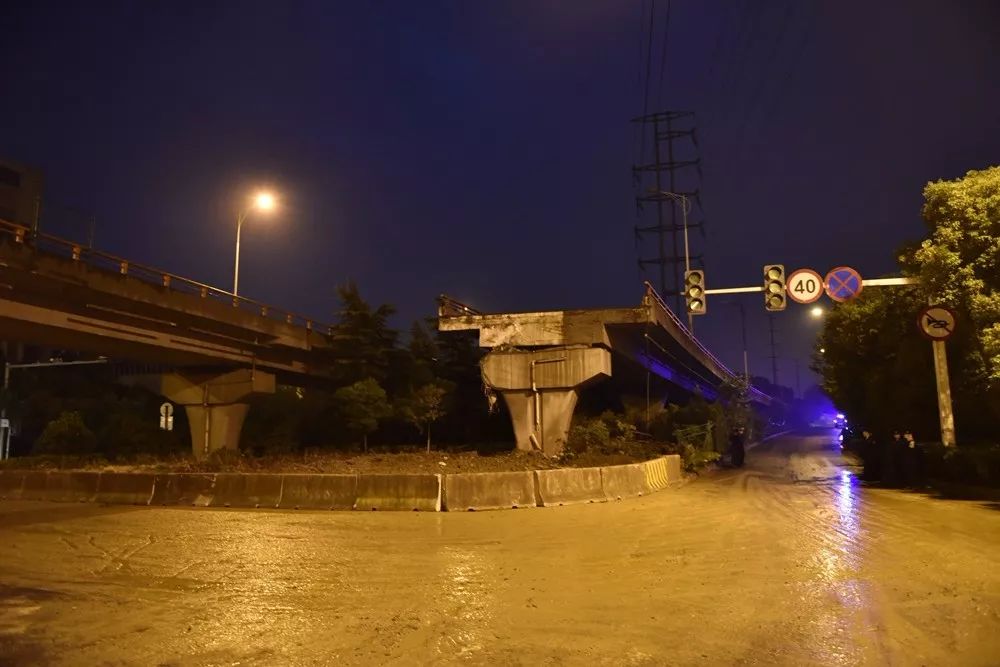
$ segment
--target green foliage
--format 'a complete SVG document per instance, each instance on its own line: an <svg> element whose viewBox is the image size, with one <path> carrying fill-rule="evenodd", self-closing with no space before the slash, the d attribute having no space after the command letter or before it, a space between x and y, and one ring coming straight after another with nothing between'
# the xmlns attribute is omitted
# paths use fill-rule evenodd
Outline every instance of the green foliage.
<svg viewBox="0 0 1000 667"><path fill-rule="evenodd" d="M281 386L272 395L258 395L251 398L251 405L241 433L241 448L256 455L285 454L298 450L301 445L303 428L308 408L304 393L294 388Z"/></svg>
<svg viewBox="0 0 1000 667"><path fill-rule="evenodd" d="M960 317L956 333L947 343L953 402L960 441L994 434L1000 415L1000 321L1000 167L979 172L970 172L964 179L927 184L923 214L929 230L928 238L900 252L899 259L904 271L921 279L916 288L876 288L865 290L858 299L835 307L828 315L813 358L813 368L822 375L824 390L853 423L861 424L883 435L895 428L911 428L924 440L938 437L936 390L930 345L916 330L916 316L930 300L953 307Z"/></svg>
<svg viewBox="0 0 1000 667"><path fill-rule="evenodd" d="M99 431L99 449L114 459L129 459L143 454L164 457L181 453L188 449L182 434L176 430L168 432L159 428L158 417L151 410L145 415L140 410L120 408L109 416Z"/></svg>
<svg viewBox="0 0 1000 667"><path fill-rule="evenodd" d="M379 421L391 415L392 411L385 390L372 378L366 378L346 387L339 388L335 394L335 398L340 412L343 416L347 427L354 435L362 438L365 450L367 451L367 437L378 428Z"/></svg>
<svg viewBox="0 0 1000 667"><path fill-rule="evenodd" d="M605 454L609 452L611 444L611 434L605 422L599 419L579 419L580 423L574 424L571 428L564 446L564 451L571 456L589 452Z"/></svg>
<svg viewBox="0 0 1000 667"><path fill-rule="evenodd" d="M386 303L374 309L362 298L356 285L351 282L337 289L341 304L337 322L332 333L332 350L336 365L336 376L342 384L350 384L369 377L384 382L387 377L391 359L394 355L397 333L388 326L388 319L396 310Z"/></svg>
<svg viewBox="0 0 1000 667"><path fill-rule="evenodd" d="M418 428L427 432L427 449L429 453L431 445L431 435L430 430L431 424L441 418L445 413L444 403L447 389L437 384L427 384L414 391L400 406L400 412L404 419Z"/></svg>
<svg viewBox="0 0 1000 667"><path fill-rule="evenodd" d="M961 180L929 182L924 191L925 201L922 213L929 230L929 237L921 242L919 247L903 253L900 259L905 267L919 276L924 292L935 301L954 306L967 320L963 323L975 329L978 350L981 355L985 373L991 384L1000 384L1000 166L980 171L970 171Z"/></svg>
<svg viewBox="0 0 1000 667"><path fill-rule="evenodd" d="M80 412L63 412L53 421L48 424L35 444L35 453L40 454L62 454L83 455L92 453L96 450L97 440L95 435L85 424Z"/></svg>

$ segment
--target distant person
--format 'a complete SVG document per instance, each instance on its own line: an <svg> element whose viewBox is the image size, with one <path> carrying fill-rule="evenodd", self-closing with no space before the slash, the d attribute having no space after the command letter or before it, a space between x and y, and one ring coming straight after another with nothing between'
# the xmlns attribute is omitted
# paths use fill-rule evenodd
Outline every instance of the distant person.
<svg viewBox="0 0 1000 667"><path fill-rule="evenodd" d="M879 481L881 477L881 466L883 454L879 445L872 433L865 428L862 432L862 437L859 446L859 453L861 457L863 465L862 477L867 481Z"/></svg>
<svg viewBox="0 0 1000 667"><path fill-rule="evenodd" d="M923 486L923 455L922 448L917 445L912 431L907 430L903 432L902 441L903 476L905 485L912 487L918 488Z"/></svg>
<svg viewBox="0 0 1000 667"><path fill-rule="evenodd" d="M900 482L903 451L905 447L903 439L900 430L896 429L892 433L891 439L882 450L881 465L881 480L884 485L891 487L898 486Z"/></svg>
<svg viewBox="0 0 1000 667"><path fill-rule="evenodd" d="M730 443L731 458L733 466L738 467L743 467L745 459L745 428L741 426L736 428L731 432Z"/></svg>

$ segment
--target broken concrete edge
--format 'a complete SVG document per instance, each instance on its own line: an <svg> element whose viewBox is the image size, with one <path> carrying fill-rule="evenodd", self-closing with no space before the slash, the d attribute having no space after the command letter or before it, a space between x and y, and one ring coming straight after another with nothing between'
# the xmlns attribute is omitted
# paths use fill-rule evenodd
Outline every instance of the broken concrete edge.
<svg viewBox="0 0 1000 667"><path fill-rule="evenodd" d="M217 473L140 473L24 470L0 471L0 500L33 500L63 502L93 502L109 505L126 505L378 511L469 511L559 506L580 503L606 502L638 497L685 483L678 455L669 455L645 462L605 467L478 473L416 474Z"/></svg>

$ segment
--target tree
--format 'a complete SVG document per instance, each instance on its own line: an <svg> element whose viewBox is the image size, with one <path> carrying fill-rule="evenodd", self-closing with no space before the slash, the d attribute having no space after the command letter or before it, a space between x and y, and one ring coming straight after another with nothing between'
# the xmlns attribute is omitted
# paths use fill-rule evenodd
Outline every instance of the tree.
<svg viewBox="0 0 1000 667"><path fill-rule="evenodd" d="M930 345L916 330L916 316L931 301L951 306L958 313L959 325L947 345L956 427L961 441L993 437L1000 417L1000 167L982 171L969 173L962 179L927 184L923 214L929 230L929 237L898 252L898 259L905 273L919 278L918 286L866 289L858 299L836 306L828 315L813 358L813 368L823 376L823 389L853 422L878 431L909 427L928 440L938 432L935 380Z"/></svg>
<svg viewBox="0 0 1000 667"><path fill-rule="evenodd" d="M923 290L929 298L956 308L967 326L971 325L976 334L976 342L987 384L992 387L1000 386L1000 166L980 171L969 171L963 179L930 183L924 188L925 204L922 212L930 234L918 247L903 252L900 260L905 268L919 276Z"/></svg>
<svg viewBox="0 0 1000 667"><path fill-rule="evenodd" d="M856 299L836 306L827 313L813 358L813 368L822 376L822 387L836 406L847 414L851 422L883 434L894 429L910 428L920 433L934 433L937 412L933 370L929 345L918 332L915 324L921 301L915 290L907 288L869 288Z"/></svg>
<svg viewBox="0 0 1000 667"><path fill-rule="evenodd" d="M90 454L95 451L97 442L94 433L85 425L81 413L73 411L67 411L62 413L47 425L35 444L35 451L40 454Z"/></svg>
<svg viewBox="0 0 1000 667"><path fill-rule="evenodd" d="M445 414L444 401L447 392L445 388L437 384L427 384L416 390L402 405L400 410L402 417L421 430L425 430L427 437L426 449L430 453L431 443L431 424L439 419Z"/></svg>
<svg viewBox="0 0 1000 667"><path fill-rule="evenodd" d="M337 289L341 304L337 322L332 333L332 351L336 366L336 377L343 386L368 378L381 382L386 380L396 344L397 333L388 326L388 318L396 311L390 304L383 304L374 310L361 296L355 283L351 282Z"/></svg>
<svg viewBox="0 0 1000 667"><path fill-rule="evenodd" d="M364 451L368 449L367 437L378 428L379 421L389 416L392 412L385 390L372 378L366 378L346 387L339 388L335 394L335 398L349 430L356 436L362 436Z"/></svg>

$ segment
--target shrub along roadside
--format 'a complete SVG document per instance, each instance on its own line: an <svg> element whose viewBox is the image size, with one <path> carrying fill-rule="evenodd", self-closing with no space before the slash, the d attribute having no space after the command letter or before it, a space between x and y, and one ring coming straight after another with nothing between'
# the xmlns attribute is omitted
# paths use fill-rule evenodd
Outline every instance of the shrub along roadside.
<svg viewBox="0 0 1000 667"><path fill-rule="evenodd" d="M575 419L559 462L574 466L609 465L643 461L670 454L679 454L685 471L695 471L720 458L722 453L716 449L711 420L701 425L685 426L675 423L675 419L680 410L675 406L670 406L673 410L660 408L652 421L652 435L641 434L626 415L607 411L596 417L579 416Z"/></svg>

